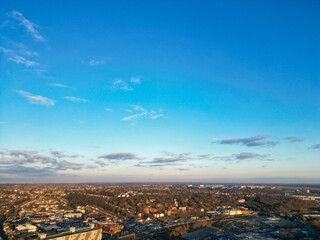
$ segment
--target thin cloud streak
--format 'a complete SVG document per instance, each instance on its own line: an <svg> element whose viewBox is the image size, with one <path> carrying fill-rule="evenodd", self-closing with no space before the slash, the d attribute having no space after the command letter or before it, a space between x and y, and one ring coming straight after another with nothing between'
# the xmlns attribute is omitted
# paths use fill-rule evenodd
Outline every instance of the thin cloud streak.
<svg viewBox="0 0 320 240"><path fill-rule="evenodd" d="M268 159L269 155L264 155L255 153L247 152L242 152L238 154L234 154L230 156L215 156L210 159L215 160L228 162L232 162L237 161L235 162L240 162L248 160L252 160L267 161L273 161L273 159L269 158Z"/></svg>
<svg viewBox="0 0 320 240"><path fill-rule="evenodd" d="M33 52L25 49L25 46L21 51L20 46L21 44L14 44L19 46L20 47L15 47L19 49L10 49L0 46L0 52L2 52L6 57L8 61L13 62L17 64L23 65L28 68L33 68L32 72L33 71L40 71L40 69L34 69L34 67L41 65L37 62L33 60L30 60L29 57L35 56L39 55L35 52Z"/></svg>
<svg viewBox="0 0 320 240"><path fill-rule="evenodd" d="M71 96L67 96L63 98L70 101L71 101L75 103L85 103L90 102L86 99L80 98Z"/></svg>
<svg viewBox="0 0 320 240"><path fill-rule="evenodd" d="M211 155L207 154L198 155L198 156L193 156L193 154L189 152L182 153L178 154L171 152L166 151L162 151L162 152L164 156L160 157L156 157L154 158L150 161L142 161L138 164L134 166L139 167L158 167L175 166L180 165L184 163L189 161L202 160L209 160L211 159ZM198 157L200 156L204 156L202 157Z"/></svg>
<svg viewBox="0 0 320 240"><path fill-rule="evenodd" d="M65 88L69 88L69 86L59 83L53 83L49 85L53 87Z"/></svg>
<svg viewBox="0 0 320 240"><path fill-rule="evenodd" d="M249 147L266 146L274 146L278 143L276 142L271 140L271 137L267 135L263 135L265 136L257 136L245 138L236 138L217 140L219 139L212 139L213 141L213 143L217 143L227 145L239 144L245 146Z"/></svg>
<svg viewBox="0 0 320 240"><path fill-rule="evenodd" d="M99 159L112 160L141 160L141 158L136 155L136 154L128 152L124 152L122 153L114 153L106 154L98 156Z"/></svg>
<svg viewBox="0 0 320 240"><path fill-rule="evenodd" d="M240 160L255 159L263 159L267 157L267 155L263 155L254 153L247 152L243 152L239 154L235 154L232 156L234 156L236 160Z"/></svg>
<svg viewBox="0 0 320 240"><path fill-rule="evenodd" d="M291 137L286 137L285 140L287 140L287 141L292 143L295 142L300 142L304 140L303 138Z"/></svg>
<svg viewBox="0 0 320 240"><path fill-rule="evenodd" d="M27 67L33 67L38 65L40 64L34 61L29 60L24 57L18 55L14 55L10 57L8 57L8 60L13 62L17 64L21 64Z"/></svg>
<svg viewBox="0 0 320 240"><path fill-rule="evenodd" d="M150 119L154 120L161 117L165 117L165 115L160 112L164 111L161 109L157 111L153 110L149 111L142 107L138 105L131 105L131 109L127 109L127 112L133 113L135 113L122 118L123 121L129 121L133 122L139 119L143 118Z"/></svg>
<svg viewBox="0 0 320 240"><path fill-rule="evenodd" d="M105 64L105 60L103 59L98 60L92 59L91 59L88 64L91 66L105 65L103 64Z"/></svg>
<svg viewBox="0 0 320 240"><path fill-rule="evenodd" d="M17 93L18 93L28 100L30 104L40 105L48 107L50 106L54 106L55 105L55 101L46 97L45 97L38 95L32 95L31 93L21 90L17 91Z"/></svg>
<svg viewBox="0 0 320 240"><path fill-rule="evenodd" d="M37 41L43 41L45 40L43 36L41 35L37 29L39 26L27 19L23 16L23 14L15 10L14 9L11 13L11 16L16 20L24 27L25 27L26 31L32 35Z"/></svg>

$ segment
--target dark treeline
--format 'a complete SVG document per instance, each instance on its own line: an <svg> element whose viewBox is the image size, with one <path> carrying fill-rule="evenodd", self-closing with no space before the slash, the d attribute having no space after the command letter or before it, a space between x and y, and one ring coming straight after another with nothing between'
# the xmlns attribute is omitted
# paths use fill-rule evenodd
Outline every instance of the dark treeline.
<svg viewBox="0 0 320 240"><path fill-rule="evenodd" d="M78 206L83 206L90 205L105 208L106 204L105 203L105 199L101 198L102 197L97 197L86 195L75 193L70 193L67 197L69 204L72 208L76 208Z"/></svg>
<svg viewBox="0 0 320 240"><path fill-rule="evenodd" d="M252 198L247 198L247 202L246 204L251 210L273 213L289 213L296 212L300 213L309 212L309 210L319 210L319 209L318 205L311 201L306 201L301 199L288 196L266 195L259 195L259 196Z"/></svg>

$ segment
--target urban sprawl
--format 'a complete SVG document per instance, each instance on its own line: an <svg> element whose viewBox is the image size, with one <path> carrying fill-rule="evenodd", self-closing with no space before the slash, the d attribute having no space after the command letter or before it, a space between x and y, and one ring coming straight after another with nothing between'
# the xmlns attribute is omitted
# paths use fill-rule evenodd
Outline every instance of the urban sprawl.
<svg viewBox="0 0 320 240"><path fill-rule="evenodd" d="M2 184L0 188L0 239L33 239L82 240L121 239L242 239L320 239L320 186L310 185L256 185L168 184L20 184Z"/></svg>

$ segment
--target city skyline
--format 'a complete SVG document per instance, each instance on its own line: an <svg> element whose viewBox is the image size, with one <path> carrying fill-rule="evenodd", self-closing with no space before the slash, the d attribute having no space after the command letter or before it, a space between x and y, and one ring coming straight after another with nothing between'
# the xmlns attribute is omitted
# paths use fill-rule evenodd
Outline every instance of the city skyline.
<svg viewBox="0 0 320 240"><path fill-rule="evenodd" d="M97 182L201 182L304 183L319 184L320 129L319 36L319 1L274 1L248 2L226 1L185 2L153 1L124 2L112 1L49 2L3 1L0 13L1 53L0 128L0 183Z"/></svg>

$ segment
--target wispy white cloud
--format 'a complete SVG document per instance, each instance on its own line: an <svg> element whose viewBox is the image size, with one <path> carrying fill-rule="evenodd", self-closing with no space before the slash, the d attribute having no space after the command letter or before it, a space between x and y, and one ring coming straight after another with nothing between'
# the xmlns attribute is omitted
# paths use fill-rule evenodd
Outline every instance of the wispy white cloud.
<svg viewBox="0 0 320 240"><path fill-rule="evenodd" d="M39 55L39 53L35 51L26 50L22 50L22 53L27 56L34 57L38 57Z"/></svg>
<svg viewBox="0 0 320 240"><path fill-rule="evenodd" d="M14 54L29 57L38 57L39 55L39 53L35 51L29 49L24 43L12 41L13 40L7 40L7 38L4 42L4 45L7 47L0 46L0 51L7 54Z"/></svg>
<svg viewBox="0 0 320 240"><path fill-rule="evenodd" d="M47 71L44 69L35 68L35 67L40 65L37 61L31 60L30 61L30 56L31 58L39 55L37 54L39 53L30 50L23 44L10 41L9 44L14 48L11 48L0 46L0 52L2 52L6 57L8 61L14 62L14 63L23 65L28 68L31 67L33 68L29 70L39 76L43 77Z"/></svg>
<svg viewBox="0 0 320 240"><path fill-rule="evenodd" d="M156 115L149 117L152 119L156 119L160 117L164 117L164 114L160 114Z"/></svg>
<svg viewBox="0 0 320 240"><path fill-rule="evenodd" d="M100 60L94 59L92 59L87 63L91 66L104 65L105 63L105 59L98 59Z"/></svg>
<svg viewBox="0 0 320 240"><path fill-rule="evenodd" d="M165 117L163 116L165 115L159 112L162 112L162 109L161 109L157 111L151 110L153 111L150 111L149 115L151 119L156 119L161 117Z"/></svg>
<svg viewBox="0 0 320 240"><path fill-rule="evenodd" d="M10 49L0 46L0 51L7 54L14 52Z"/></svg>
<svg viewBox="0 0 320 240"><path fill-rule="evenodd" d="M11 13L11 16L16 20L24 27L25 27L26 31L32 35L35 39L39 41L43 41L45 40L43 36L41 35L37 29L39 26L27 19L23 16L23 14L15 10L14 9Z"/></svg>
<svg viewBox="0 0 320 240"><path fill-rule="evenodd" d="M38 95L32 95L31 93L21 90L18 91L18 93L24 97L32 104L46 106L54 106L55 104L54 100L50 99L49 98Z"/></svg>
<svg viewBox="0 0 320 240"><path fill-rule="evenodd" d="M51 84L50 85L50 86L64 88L69 88L69 86L59 83L53 83Z"/></svg>
<svg viewBox="0 0 320 240"><path fill-rule="evenodd" d="M117 89L125 91L132 91L133 89L133 88L129 86L127 82L123 80L116 80L113 82L113 86L116 90Z"/></svg>
<svg viewBox="0 0 320 240"><path fill-rule="evenodd" d="M111 108L106 108L105 110L108 112L112 112L114 110Z"/></svg>
<svg viewBox="0 0 320 240"><path fill-rule="evenodd" d="M131 105L133 109L133 110L137 111L141 111L145 112L146 110L142 107L138 105Z"/></svg>
<svg viewBox="0 0 320 240"><path fill-rule="evenodd" d="M141 84L141 79L138 77L131 77L128 81L120 79L115 80L113 83L113 87L114 89L126 91L130 91L134 90L133 86L131 85L136 85Z"/></svg>
<svg viewBox="0 0 320 240"><path fill-rule="evenodd" d="M5 124L5 122L0 122L0 126L1 125Z"/></svg>
<svg viewBox="0 0 320 240"><path fill-rule="evenodd" d="M131 109L127 109L126 111L134 114L132 114L122 118L122 120L127 121L131 121L133 122L137 120L137 119L144 118L155 119L166 116L160 112L164 111L161 109L157 111L153 110L149 111L142 107L138 105L131 105ZM131 124L129 125L135 125L133 124L135 123Z"/></svg>
<svg viewBox="0 0 320 240"><path fill-rule="evenodd" d="M4 46L0 46L0 52L2 52L7 60L11 62L13 62L17 64L23 65L29 69L27 71L38 76L39 77L49 79L53 79L53 77L49 75L48 76L48 72L42 64L38 62L39 53L36 51L32 50L25 44L21 42L17 42L7 38L4 38L3 45Z"/></svg>
<svg viewBox="0 0 320 240"><path fill-rule="evenodd" d="M67 97L63 97L66 99L73 102L77 103L81 103L84 102L82 103L90 102L86 99L81 98L70 96L65 96Z"/></svg>
<svg viewBox="0 0 320 240"><path fill-rule="evenodd" d="M124 117L122 120L127 121L133 121L137 119L142 117L143 116L147 114L147 112L140 112L142 113L138 113Z"/></svg>
<svg viewBox="0 0 320 240"><path fill-rule="evenodd" d="M19 64L25 65L27 67L31 67L39 65L40 64L34 61L29 60L24 57L17 55L13 55L8 58L8 60L16 63Z"/></svg>
<svg viewBox="0 0 320 240"><path fill-rule="evenodd" d="M86 65L93 66L103 65L107 63L106 62L107 58L105 57L99 59L93 58L92 57L89 61L85 60L87 61L81 61L81 63Z"/></svg>
<svg viewBox="0 0 320 240"><path fill-rule="evenodd" d="M131 83L137 84L141 84L141 79L138 77L131 77L130 80Z"/></svg>
<svg viewBox="0 0 320 240"><path fill-rule="evenodd" d="M132 107L133 108L126 111L133 112L137 112L134 114L130 115L123 118L122 120L127 121L133 121L144 116L148 114L148 111L140 106L138 105L131 105Z"/></svg>

